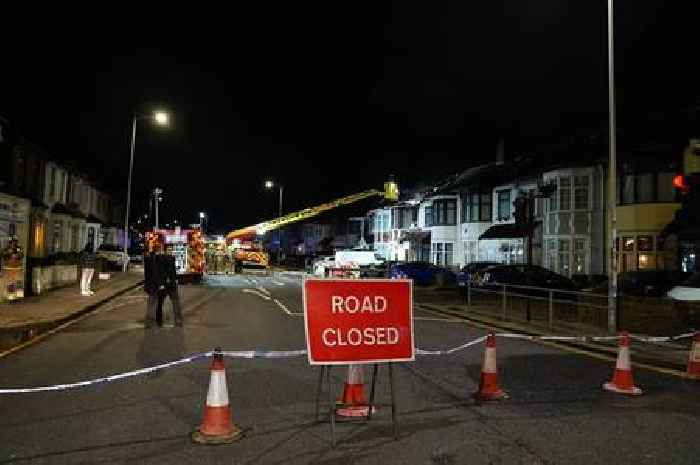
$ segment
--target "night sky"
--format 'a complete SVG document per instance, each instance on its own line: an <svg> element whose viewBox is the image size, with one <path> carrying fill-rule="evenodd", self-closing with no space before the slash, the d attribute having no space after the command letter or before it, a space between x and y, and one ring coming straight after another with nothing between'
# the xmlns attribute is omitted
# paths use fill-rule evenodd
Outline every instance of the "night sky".
<svg viewBox="0 0 700 465"><path fill-rule="evenodd" d="M504 137L507 152L536 151L538 146L574 135L607 134L607 99L606 4L605 0L469 1L444 2L342 2L329 7L327 3L285 2L285 7L263 1L243 8L235 1L223 6L168 3L156 12L123 3L90 9L20 12L5 10L0 20L2 33L0 113L55 158L73 163L117 193L125 191L131 114L163 107L173 112L173 124L167 131L140 122L136 145L134 208L138 214L147 210L147 192L157 185L164 189L164 218L196 223L198 210L208 211L213 228L244 226L268 218L277 209L277 195L264 191L263 180L270 177L285 184L285 211L378 186L391 173L405 186L436 178L494 158L497 140ZM616 56L619 122L629 141L652 132L674 138L671 121L686 121L700 105L698 73L698 17L681 2L617 0L616 5Z"/></svg>

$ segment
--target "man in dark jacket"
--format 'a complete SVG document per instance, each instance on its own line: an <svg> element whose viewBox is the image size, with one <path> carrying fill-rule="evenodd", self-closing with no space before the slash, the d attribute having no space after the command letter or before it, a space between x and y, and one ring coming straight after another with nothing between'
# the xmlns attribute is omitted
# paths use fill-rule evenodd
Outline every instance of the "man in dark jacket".
<svg viewBox="0 0 700 465"><path fill-rule="evenodd" d="M163 303L166 297L170 296L174 315L174 322L176 326L182 326L183 320L178 290L176 270L174 257L163 253L163 246L160 242L153 246L153 250L144 257L144 289L148 294L148 300L145 321L145 327L151 327L155 324L162 326L163 322Z"/></svg>
<svg viewBox="0 0 700 465"><path fill-rule="evenodd" d="M162 322L163 303L166 297L170 297L173 310L175 326L182 326L183 319L179 296L175 260L174 256L163 254L157 255L156 261L158 265L158 274L161 281L161 285L158 294L158 299L156 319L161 326Z"/></svg>

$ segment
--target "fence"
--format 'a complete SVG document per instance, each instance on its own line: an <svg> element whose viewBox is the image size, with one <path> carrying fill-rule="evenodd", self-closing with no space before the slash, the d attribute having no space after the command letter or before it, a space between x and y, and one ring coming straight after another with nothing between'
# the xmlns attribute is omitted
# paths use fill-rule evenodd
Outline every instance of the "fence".
<svg viewBox="0 0 700 465"><path fill-rule="evenodd" d="M498 283L481 285L472 281L466 284L466 302L468 310L483 312L504 320L519 321L545 325L551 328L555 326L574 326L602 331L607 331L608 313L608 295L589 292L569 291L520 285L502 284ZM618 317L618 327L635 332L658 334L672 334L693 328L696 323L692 318L694 310L696 315L700 315L700 309L689 310L667 298L626 296L619 296L616 301Z"/></svg>

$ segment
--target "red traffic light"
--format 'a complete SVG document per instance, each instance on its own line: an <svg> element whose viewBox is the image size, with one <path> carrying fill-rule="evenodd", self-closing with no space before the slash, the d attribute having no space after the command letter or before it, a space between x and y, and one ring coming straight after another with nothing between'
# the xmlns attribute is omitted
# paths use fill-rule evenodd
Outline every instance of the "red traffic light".
<svg viewBox="0 0 700 465"><path fill-rule="evenodd" d="M686 180L685 176L681 175L676 175L673 179L673 186L676 188L683 190L688 190L689 186L686 181Z"/></svg>

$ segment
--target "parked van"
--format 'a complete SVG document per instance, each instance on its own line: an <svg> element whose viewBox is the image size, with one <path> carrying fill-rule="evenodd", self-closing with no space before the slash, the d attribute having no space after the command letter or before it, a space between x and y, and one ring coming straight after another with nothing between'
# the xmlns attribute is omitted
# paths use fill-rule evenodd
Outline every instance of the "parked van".
<svg viewBox="0 0 700 465"><path fill-rule="evenodd" d="M373 251L361 250L345 250L341 251L336 251L335 256L335 265L339 267L348 266L368 267L381 265L384 263L384 259Z"/></svg>

